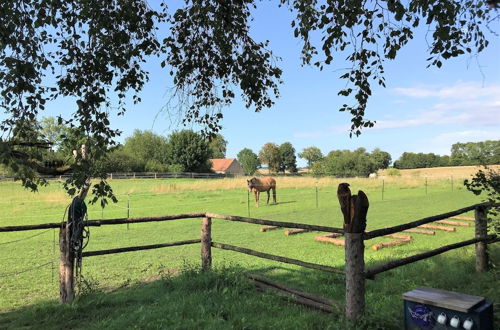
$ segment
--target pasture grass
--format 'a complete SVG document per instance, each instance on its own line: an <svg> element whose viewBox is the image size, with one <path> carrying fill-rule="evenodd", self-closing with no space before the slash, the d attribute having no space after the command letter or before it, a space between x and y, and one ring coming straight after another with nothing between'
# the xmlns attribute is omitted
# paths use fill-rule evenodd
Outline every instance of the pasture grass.
<svg viewBox="0 0 500 330"><path fill-rule="evenodd" d="M279 298L257 292L242 280L242 272L254 272L289 286L341 301L345 298L343 277L213 248L214 272L207 274L199 272L200 244L145 251L85 258L83 264L83 276L91 285L83 288L77 302L71 306L58 306L58 232L54 230L0 233L0 328L49 328L70 327L77 322L84 328L145 328L165 326L169 328L320 328L343 329L351 327L340 315L330 316L288 303ZM148 216L189 212L210 212L339 227L343 225L335 190L339 182L350 182L353 193L363 189L369 197L368 230L394 225L453 210L478 202L478 198L456 184L452 189L449 180L429 180L426 190L424 181L417 178L384 180L384 197L382 201L381 179L278 178L278 205L265 205L265 193L261 195L261 205L258 209L245 188L245 178L200 180L175 179L113 180L112 185L120 201L102 210L95 205L89 207L89 219ZM485 274L474 273L474 246L469 246L381 274L376 281L367 281L367 317L362 328L400 328L402 323L402 293L422 285L483 296L495 302L500 302L500 293L497 289L499 276L498 267ZM214 241L340 268L344 268L344 252L342 248L312 240L320 233L312 232L286 237L281 230L260 233L257 225L230 222L214 219L212 231ZM58 222L62 220L69 198L65 197L56 181L36 194L22 190L19 184L2 182L0 186L0 226ZM199 238L201 218L176 221L96 227L92 228L87 251ZM474 227L457 227L457 233L438 232L433 236L413 234L413 241L405 245L374 251L369 248L372 244L391 240L383 237L366 241L365 259L368 267L383 263L391 259L406 256L474 237ZM499 265L500 251L497 244L490 247L493 264Z"/></svg>

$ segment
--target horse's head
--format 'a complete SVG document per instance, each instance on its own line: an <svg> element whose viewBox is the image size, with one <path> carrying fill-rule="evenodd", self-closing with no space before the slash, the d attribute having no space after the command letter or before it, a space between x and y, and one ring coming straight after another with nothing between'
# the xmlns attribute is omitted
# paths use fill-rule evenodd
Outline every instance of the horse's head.
<svg viewBox="0 0 500 330"><path fill-rule="evenodd" d="M256 188L256 183L257 179L255 177L248 180L247 181L247 185L249 190L252 190L255 186Z"/></svg>

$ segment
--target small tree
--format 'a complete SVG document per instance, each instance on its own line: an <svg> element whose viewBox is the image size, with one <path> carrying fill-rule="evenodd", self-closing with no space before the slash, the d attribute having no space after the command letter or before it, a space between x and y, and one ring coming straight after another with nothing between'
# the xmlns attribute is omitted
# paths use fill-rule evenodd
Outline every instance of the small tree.
<svg viewBox="0 0 500 330"><path fill-rule="evenodd" d="M301 153L298 154L299 157L307 160L308 164L308 168L311 169L311 165L315 162L319 161L323 159L323 155L320 149L316 147L312 146L310 147L304 148Z"/></svg>
<svg viewBox="0 0 500 330"><path fill-rule="evenodd" d="M239 162L242 166L246 175L253 175L256 171L257 169L260 165L260 160L259 160L257 155L250 149L246 148L244 148L237 154L237 158Z"/></svg>
<svg viewBox="0 0 500 330"><path fill-rule="evenodd" d="M202 135L190 130L182 130L171 134L168 139L167 155L167 160L169 164L177 164L182 166L183 171L194 172L209 172L211 168L209 161L210 154L210 150L207 142Z"/></svg>
<svg viewBox="0 0 500 330"><path fill-rule="evenodd" d="M387 152L383 151L378 148L375 148L370 155L374 163L375 163L376 169L384 169L388 168L389 164L390 164L392 159L390 154Z"/></svg>
<svg viewBox="0 0 500 330"><path fill-rule="evenodd" d="M259 158L263 164L267 164L270 171L276 173L279 171L281 162L281 155L280 148L275 144L270 142L265 144L262 148L259 153Z"/></svg>
<svg viewBox="0 0 500 330"><path fill-rule="evenodd" d="M280 170L285 173L285 169L291 173L296 173L297 171L297 166L296 161L295 150L290 142L286 142L282 144L281 144L279 148L280 149L281 159Z"/></svg>
<svg viewBox="0 0 500 330"><path fill-rule="evenodd" d="M217 133L217 134L210 136L208 140L208 144L210 151L210 158L225 158L226 156L227 142L221 134Z"/></svg>
<svg viewBox="0 0 500 330"><path fill-rule="evenodd" d="M471 180L465 180L464 183L467 189L476 195L482 195L484 192L484 201L492 203L500 203L500 170L497 170L484 166L484 170L479 170ZM500 206L494 206L489 209L488 216L488 222L491 229L497 233L500 233Z"/></svg>
<svg viewBox="0 0 500 330"><path fill-rule="evenodd" d="M167 164L167 139L148 130L143 131L139 130L135 130L133 134L125 139L124 152L128 154L135 159L137 163L141 164L140 171L146 171L146 163L150 162L149 169L152 169L151 164Z"/></svg>

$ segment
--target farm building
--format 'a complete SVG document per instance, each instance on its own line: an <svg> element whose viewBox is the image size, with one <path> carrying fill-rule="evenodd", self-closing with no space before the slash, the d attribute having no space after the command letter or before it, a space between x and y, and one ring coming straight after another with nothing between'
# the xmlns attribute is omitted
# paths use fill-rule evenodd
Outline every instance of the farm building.
<svg viewBox="0 0 500 330"><path fill-rule="evenodd" d="M242 167L238 161L234 158L226 158L224 159L210 159L210 160L212 164L211 170L217 173L235 175L235 176L244 175L244 171Z"/></svg>

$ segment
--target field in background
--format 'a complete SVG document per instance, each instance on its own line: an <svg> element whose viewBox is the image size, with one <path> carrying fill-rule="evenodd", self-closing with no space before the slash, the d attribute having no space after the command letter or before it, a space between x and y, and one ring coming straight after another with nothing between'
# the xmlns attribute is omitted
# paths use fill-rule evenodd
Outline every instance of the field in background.
<svg viewBox="0 0 500 330"><path fill-rule="evenodd" d="M89 219L145 216L208 211L227 214L341 227L342 219L336 195L337 183L348 181L354 194L360 189L366 192L370 200L368 216L368 230L385 227L460 208L478 202L479 198L466 191L458 179L428 179L412 176L380 179L345 179L294 177L277 177L277 205L265 205L266 194L261 194L261 208L256 208L253 199L247 192L245 178L195 180L185 179L112 180L111 183L120 203L110 205L103 210L97 206L89 206ZM468 247L391 271L367 283L367 311L397 328L401 319L401 293L423 285L484 296L496 302L500 301L500 292L496 291L497 270L479 276L474 273L474 247ZM48 301L58 301L58 243L56 230L30 232L0 233L0 312L8 316L9 311L34 304L43 304ZM154 281L178 272L188 265L198 266L200 262L200 249L198 245L87 258L83 262L83 276L105 292L136 288L143 281ZM214 241L230 244L316 263L339 267L344 266L344 252L342 248L314 241L315 232L287 237L279 230L263 233L258 231L259 226L215 220L212 231ZM25 191L16 183L0 182L0 226L33 224L62 221L69 199L64 195L58 182L53 183L35 194ZM290 286L338 300L344 300L344 286L342 277L260 259L227 251L213 250L213 259L216 267L236 266L262 274ZM86 251L159 243L198 238L200 234L200 219L190 219L169 222L110 226L91 228L90 240ZM474 227L457 228L457 233L437 232L435 236L414 235L411 244L374 251L368 246L392 239L378 238L367 242L366 259L368 267L382 263L396 256L401 257L473 237ZM307 317L310 313L296 307L290 307L290 317ZM498 264L500 256L499 249L493 245L492 258ZM283 305L278 298L275 313L279 313ZM256 302L249 296L248 305Z"/></svg>
<svg viewBox="0 0 500 330"><path fill-rule="evenodd" d="M400 170L401 178L421 178L446 179L452 177L456 179L467 179L474 175L478 170L483 168L480 166L457 166L453 167L444 167L428 168L410 169L406 169ZM379 170L378 174L382 176L386 176L387 170ZM500 170L500 165L489 165L489 167L496 170Z"/></svg>

